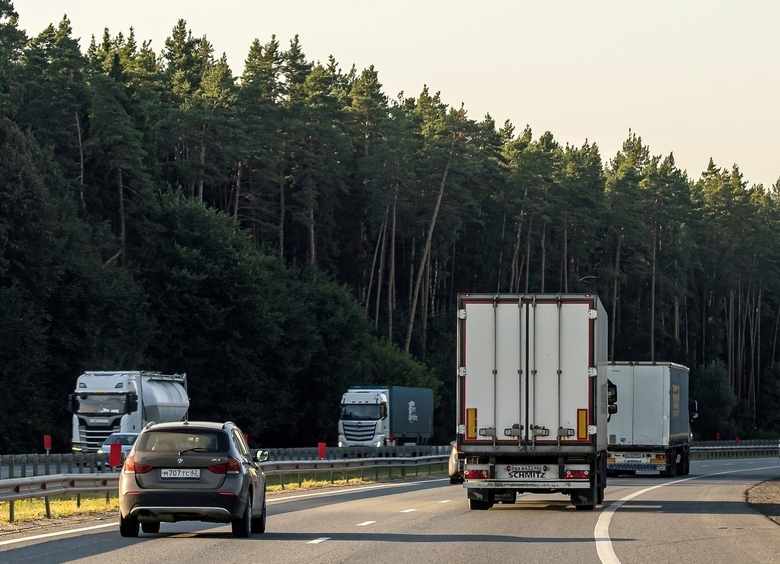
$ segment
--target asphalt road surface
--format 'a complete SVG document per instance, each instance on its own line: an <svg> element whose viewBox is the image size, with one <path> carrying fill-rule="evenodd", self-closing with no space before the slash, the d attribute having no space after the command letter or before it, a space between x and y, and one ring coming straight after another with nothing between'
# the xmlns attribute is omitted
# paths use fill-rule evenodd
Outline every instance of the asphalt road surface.
<svg viewBox="0 0 780 564"><path fill-rule="evenodd" d="M450 485L447 479L422 479L410 482L269 497L267 533L246 539L233 539L229 527L195 523L163 524L158 535L141 534L137 539L120 538L116 522L48 533L37 531L18 536L0 537L0 563L57 563L102 564L135 562L144 563L332 563L511 563L518 562L617 563L673 563L702 564L780 561L780 527L745 504L745 491L754 484L780 476L780 461L776 458L694 461L690 476L675 478L648 476L610 478L604 504L595 511L576 511L563 495L522 495L514 505L498 505L487 511L469 511L463 487Z"/></svg>

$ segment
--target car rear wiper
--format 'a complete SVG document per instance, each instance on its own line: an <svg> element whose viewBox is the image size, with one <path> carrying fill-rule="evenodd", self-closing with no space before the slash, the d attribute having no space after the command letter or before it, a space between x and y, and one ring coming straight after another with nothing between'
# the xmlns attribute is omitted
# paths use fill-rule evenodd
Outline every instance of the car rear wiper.
<svg viewBox="0 0 780 564"><path fill-rule="evenodd" d="M191 448L185 449L180 451L179 454L181 454L192 451L209 451L213 450L207 447L193 447Z"/></svg>

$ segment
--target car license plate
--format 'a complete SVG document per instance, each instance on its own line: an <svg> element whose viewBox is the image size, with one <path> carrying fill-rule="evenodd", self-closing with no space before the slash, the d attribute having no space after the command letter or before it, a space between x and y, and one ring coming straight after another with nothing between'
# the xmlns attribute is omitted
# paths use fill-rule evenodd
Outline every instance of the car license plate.
<svg viewBox="0 0 780 564"><path fill-rule="evenodd" d="M161 478L176 478L195 479L199 479L200 475L200 469L161 469Z"/></svg>

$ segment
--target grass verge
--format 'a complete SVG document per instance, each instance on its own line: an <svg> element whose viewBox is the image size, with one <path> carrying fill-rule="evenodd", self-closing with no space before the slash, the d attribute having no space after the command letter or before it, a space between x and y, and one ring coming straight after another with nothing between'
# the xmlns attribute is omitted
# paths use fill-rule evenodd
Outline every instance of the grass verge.
<svg viewBox="0 0 780 564"><path fill-rule="evenodd" d="M58 518L79 515L99 514L118 510L118 501L116 493L112 492L108 498L105 493L81 494L79 503L76 494L65 494L49 497L49 505L51 518ZM45 498L39 497L14 501L14 522L10 523L10 502L0 502L0 525L12 525L23 522L46 519L46 509Z"/></svg>

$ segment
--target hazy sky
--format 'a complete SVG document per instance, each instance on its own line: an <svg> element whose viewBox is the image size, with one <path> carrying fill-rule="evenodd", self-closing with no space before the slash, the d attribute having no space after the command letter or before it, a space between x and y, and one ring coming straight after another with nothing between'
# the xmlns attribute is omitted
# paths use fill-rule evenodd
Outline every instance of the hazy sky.
<svg viewBox="0 0 780 564"><path fill-rule="evenodd" d="M631 129L641 137L654 156L674 153L677 164L697 180L711 156L719 168L738 165L747 183L771 186L780 175L780 1L667 0L631 1L540 0L536 1L395 0L391 1L349 0L13 0L22 27L32 37L67 14L85 52L92 34L99 38L107 26L112 35L134 28L138 41L149 40L158 54L178 19L184 19L195 36L207 36L218 56L224 52L235 75L241 74L250 43L256 38L265 43L275 34L284 48L297 33L307 59L325 61L332 54L344 72L374 65L387 96L417 96L426 84L450 106L464 104L471 119L481 119L487 112L500 124L509 119L519 132L528 123L536 138L548 129L559 143L581 145L586 139L599 145L605 163L615 155Z"/></svg>

